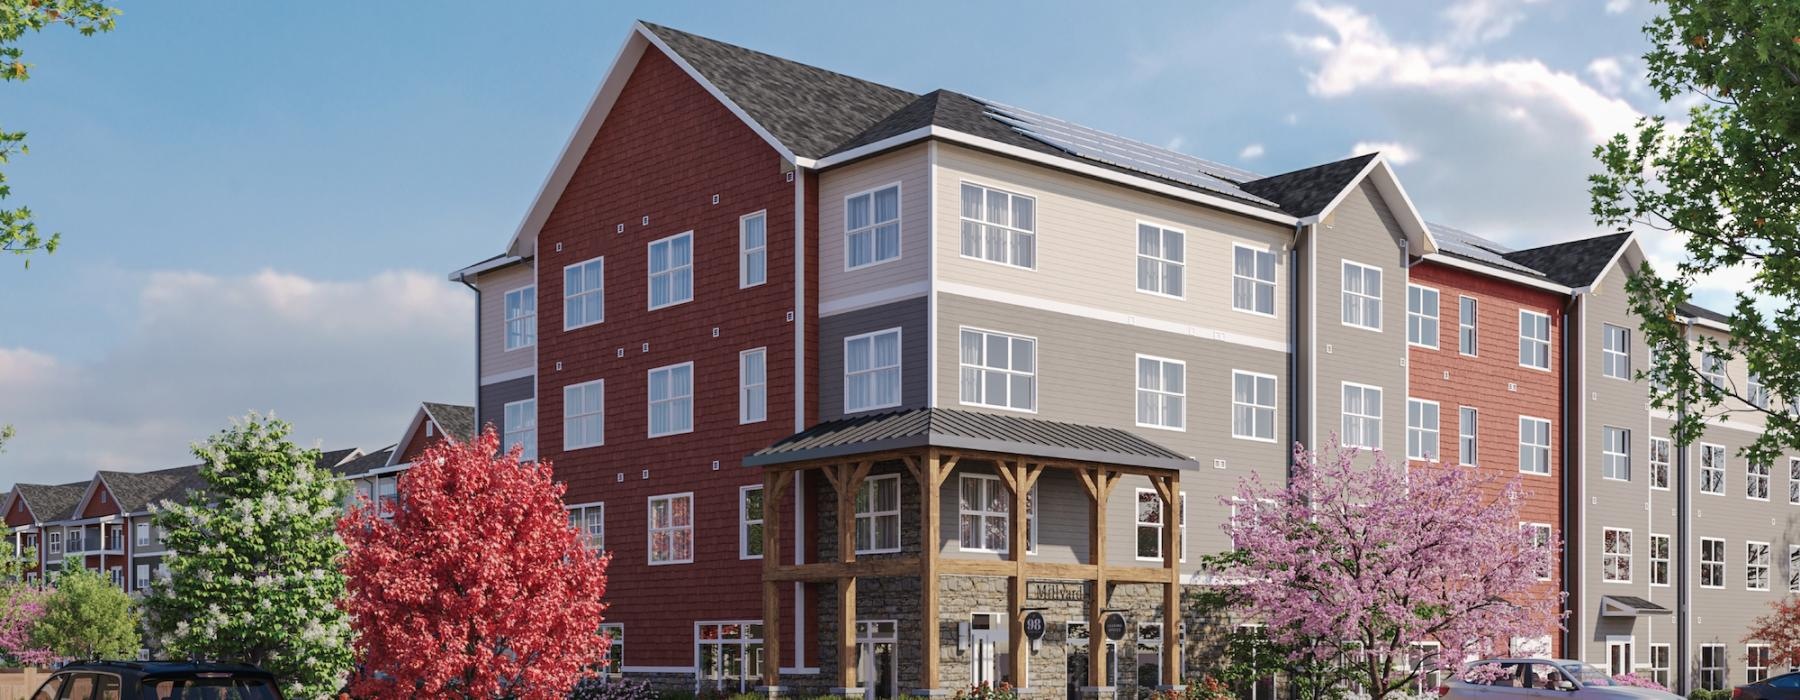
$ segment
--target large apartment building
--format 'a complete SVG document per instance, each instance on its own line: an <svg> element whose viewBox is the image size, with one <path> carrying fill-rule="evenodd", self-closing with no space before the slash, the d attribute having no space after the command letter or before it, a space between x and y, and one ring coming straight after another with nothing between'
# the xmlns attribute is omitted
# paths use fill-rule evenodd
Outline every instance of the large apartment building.
<svg viewBox="0 0 1800 700"><path fill-rule="evenodd" d="M1755 423L1722 423L1686 454L1668 448L1666 424L1631 371L1648 363L1620 287L1643 257L1624 233L1520 251L1422 219L1387 161L1373 154L1266 177L944 89L918 95L652 24L636 24L523 222L501 253L451 274L478 294L478 425L491 424L567 482L571 520L612 557L607 631L615 636L615 671L671 686L738 691L764 686L882 696L943 694L976 682L1009 680L1035 697L1131 694L1181 682L1212 662L1209 640L1229 621L1182 619L1183 599L1212 580L1198 556L1231 547L1221 529L1240 479L1284 480L1292 444L1339 440L1412 460L1454 463L1526 481L1525 528L1567 544L1539 593L1567 596L1567 629L1501 642L1496 652L1567 655L1692 688L1745 681L1768 671L1739 640L1750 617L1779 592L1770 557L1795 550L1781 525L1800 498L1800 474L1790 473L1787 503L1766 467L1737 457ZM1718 333L1716 317L1694 308L1694 333Z"/></svg>

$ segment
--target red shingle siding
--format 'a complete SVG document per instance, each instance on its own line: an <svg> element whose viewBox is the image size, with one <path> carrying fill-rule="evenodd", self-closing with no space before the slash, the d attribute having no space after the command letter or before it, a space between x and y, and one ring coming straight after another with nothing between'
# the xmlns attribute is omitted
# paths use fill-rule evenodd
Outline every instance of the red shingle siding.
<svg viewBox="0 0 1800 700"><path fill-rule="evenodd" d="M1468 406L1478 409L1478 461L1484 473L1504 479L1520 478L1527 493L1521 514L1522 522L1548 523L1559 540L1565 537L1562 519L1564 471L1562 467L1563 396L1562 353L1564 296L1429 262L1422 262L1410 269L1410 282L1439 290L1439 349L1409 347L1410 397L1440 402L1440 455L1453 464L1458 458L1459 407ZM1519 472L1519 419L1521 415L1551 420L1549 476L1524 475ZM1519 313L1521 309L1547 314L1551 320L1550 372L1519 365ZM1478 357L1460 354L1458 332L1461 295L1478 299ZM1544 596L1555 596L1560 589L1561 564L1541 589ZM1560 654L1561 636L1552 634L1554 653Z"/></svg>
<svg viewBox="0 0 1800 700"><path fill-rule="evenodd" d="M81 518L92 518L119 514L116 502L103 484L96 484L94 491L88 499L80 515Z"/></svg>
<svg viewBox="0 0 1800 700"><path fill-rule="evenodd" d="M442 437L435 426L430 420L425 420L408 436L405 449L397 459L396 464L408 464L419 458L426 450L437 442ZM431 429L430 436L426 433L428 425Z"/></svg>
<svg viewBox="0 0 1800 700"><path fill-rule="evenodd" d="M626 625L626 666L692 666L694 621L761 618L760 560L739 560L738 487L762 482L761 471L740 467L742 457L794 431L794 323L786 317L794 305L794 186L776 152L661 53L649 49L640 61L539 234L539 451L568 485L568 503L605 502L606 545L612 553L608 620ZM696 530L694 564L647 565L647 497L692 491L695 496ZM694 362L694 432L682 435L647 438L647 370L685 362ZM647 244L688 230L694 232L693 301L647 312ZM563 453L563 386L605 379L605 445ZM604 322L567 332L562 330L563 267L604 255ZM739 352L767 347L767 421L740 426L738 408ZM739 290L739 218L759 210L767 210L767 283ZM817 287L809 284L809 308Z"/></svg>

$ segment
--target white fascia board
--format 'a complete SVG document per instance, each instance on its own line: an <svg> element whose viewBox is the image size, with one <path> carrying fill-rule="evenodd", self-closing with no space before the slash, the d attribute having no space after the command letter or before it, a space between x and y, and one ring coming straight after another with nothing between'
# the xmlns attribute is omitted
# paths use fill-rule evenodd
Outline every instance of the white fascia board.
<svg viewBox="0 0 1800 700"><path fill-rule="evenodd" d="M1541 280L1509 271L1454 257L1439 252L1421 256L1423 260L1469 271L1519 284L1562 294L1573 294L1579 291L1552 282Z"/></svg>
<svg viewBox="0 0 1800 700"><path fill-rule="evenodd" d="M1626 255L1627 251L1633 252L1633 259L1643 260L1644 256L1639 246L1637 233L1631 232L1624 244L1620 245L1606 265L1601 270L1589 283L1581 288L1582 293L1598 286L1606 276Z"/></svg>
<svg viewBox="0 0 1800 700"><path fill-rule="evenodd" d="M392 467L396 465L401 455L410 445L410 439L417 431L423 421L429 419L428 414L422 403L415 413L400 441L396 444L385 466Z"/></svg>
<svg viewBox="0 0 1800 700"><path fill-rule="evenodd" d="M1420 256L1439 252L1427 225L1384 157L1378 153L1319 213L1301 220L1302 224L1318 224L1329 216L1365 178L1373 177L1373 182L1390 208L1396 210L1398 221L1407 237L1413 244L1409 253Z"/></svg>
<svg viewBox="0 0 1800 700"><path fill-rule="evenodd" d="M448 276L448 280L454 282L460 282L485 272L514 264L523 260L523 258L514 254L477 263L452 272Z"/></svg>

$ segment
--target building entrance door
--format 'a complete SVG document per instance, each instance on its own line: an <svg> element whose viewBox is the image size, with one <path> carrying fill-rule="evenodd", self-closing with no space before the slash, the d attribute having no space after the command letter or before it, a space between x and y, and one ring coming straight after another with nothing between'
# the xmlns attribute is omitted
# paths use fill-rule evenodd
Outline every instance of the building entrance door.
<svg viewBox="0 0 1800 700"><path fill-rule="evenodd" d="M857 622L857 641L859 653L858 677L863 682L863 700L885 700L898 697L897 680L897 634L895 620L875 620Z"/></svg>
<svg viewBox="0 0 1800 700"><path fill-rule="evenodd" d="M1004 675L1009 667L1008 655L1004 650L1008 649L1008 630L1004 615L996 613L973 613L970 622L971 676L973 686L978 686L984 683L996 687L1003 682L1014 682L1015 686L1020 685Z"/></svg>

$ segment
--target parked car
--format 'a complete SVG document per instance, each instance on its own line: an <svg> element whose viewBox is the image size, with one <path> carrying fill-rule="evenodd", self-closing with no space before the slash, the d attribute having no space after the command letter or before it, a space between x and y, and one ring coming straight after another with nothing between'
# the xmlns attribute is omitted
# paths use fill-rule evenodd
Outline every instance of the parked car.
<svg viewBox="0 0 1800 700"><path fill-rule="evenodd" d="M70 664L59 669L31 696L33 700L281 700L275 677L268 672L248 665L174 662L93 661Z"/></svg>
<svg viewBox="0 0 1800 700"><path fill-rule="evenodd" d="M1732 700L1800 700L1800 672L1792 672L1785 674L1771 677L1761 681L1733 688L1731 696Z"/></svg>
<svg viewBox="0 0 1800 700"><path fill-rule="evenodd" d="M1682 700L1678 695L1662 690L1622 685L1603 670L1593 665L1571 660L1510 658L1481 660L1475 663L1460 677L1451 678L1445 682L1442 695L1452 700Z"/></svg>

